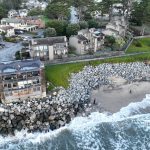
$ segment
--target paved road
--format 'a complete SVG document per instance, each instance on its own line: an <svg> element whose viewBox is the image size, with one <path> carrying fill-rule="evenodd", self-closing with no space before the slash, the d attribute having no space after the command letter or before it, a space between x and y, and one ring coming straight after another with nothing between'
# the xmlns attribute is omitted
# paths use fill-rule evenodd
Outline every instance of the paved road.
<svg viewBox="0 0 150 150"><path fill-rule="evenodd" d="M15 53L20 50L21 50L22 46L21 43L14 43L4 42L5 46L4 48L0 49L0 62L5 61L10 61L15 59Z"/></svg>
<svg viewBox="0 0 150 150"><path fill-rule="evenodd" d="M82 62L91 61L98 60L102 60L112 58L122 57L131 56L145 54L150 54L150 52L142 52L138 53L126 54L123 54L115 56L101 57L97 58L83 59L81 60L80 58L80 60L66 61L61 60L57 62L53 62L47 61L49 62L44 62L46 66L47 65L51 65L64 64L73 63Z"/></svg>

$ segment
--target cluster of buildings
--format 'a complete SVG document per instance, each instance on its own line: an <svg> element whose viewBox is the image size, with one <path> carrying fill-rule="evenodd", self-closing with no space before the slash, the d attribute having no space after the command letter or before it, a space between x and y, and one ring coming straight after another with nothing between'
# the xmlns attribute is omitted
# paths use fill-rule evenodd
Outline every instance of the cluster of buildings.
<svg viewBox="0 0 150 150"><path fill-rule="evenodd" d="M11 18L2 18L1 20L0 29L0 33L3 33L1 32L5 33L6 38L7 37L10 37L14 35L15 35L15 31L19 31L18 30L26 32L26 31L29 32L35 31L38 28L45 28L45 24L41 18L40 16L26 16L28 17L18 18L17 17Z"/></svg>
<svg viewBox="0 0 150 150"><path fill-rule="evenodd" d="M47 8L48 2L44 1L34 0L27 0L27 2L22 3L22 7L27 7L29 9L38 8L42 10L45 10L46 6Z"/></svg>
<svg viewBox="0 0 150 150"><path fill-rule="evenodd" d="M44 64L40 61L51 61L55 59L67 57L68 55L69 46L75 48L77 54L82 55L87 54L90 52L94 53L102 49L104 45L106 35L107 36L113 36L116 38L120 38L125 37L127 30L128 25L126 21L125 16L117 14L122 13L120 4L118 9L115 5L113 11L114 11L113 15L108 23L105 28L99 29L93 28L87 29L83 29L78 31L77 35L72 35L69 39L65 36L61 36L41 38L33 38L26 41L27 45L20 52L20 56L23 56L24 51L25 52L29 53L31 59L15 61L11 62L0 62L0 98L1 102L8 103L16 101L20 101L21 99L32 98L41 98L46 96L46 85L44 73ZM5 33L5 36L10 37L15 35L15 30L30 31L30 32L35 30L38 28L45 28L45 24L39 16L27 16L28 11L25 9L16 11L11 9L8 13L8 17L1 19L0 29L0 33ZM24 5L28 6L28 4L32 8L40 7L42 2L35 0L28 0ZM95 11L92 15L96 17L102 17L101 12ZM109 15L105 14L101 19L108 20Z"/></svg>

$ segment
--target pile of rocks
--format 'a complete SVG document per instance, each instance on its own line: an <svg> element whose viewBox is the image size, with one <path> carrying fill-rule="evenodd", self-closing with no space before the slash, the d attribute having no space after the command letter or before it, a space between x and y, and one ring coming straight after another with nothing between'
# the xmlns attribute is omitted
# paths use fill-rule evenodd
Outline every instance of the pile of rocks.
<svg viewBox="0 0 150 150"><path fill-rule="evenodd" d="M89 103L90 97L90 93L92 89L104 85L112 84L109 78L114 76L118 76L123 78L129 82L144 80L150 81L150 66L146 65L143 63L135 62L137 63L133 63L125 64L126 63L118 64L103 64L96 67L89 66L85 67L81 72L71 75L70 84L69 88L65 90L63 88L58 92L57 96L51 96L41 99L34 99L8 105L0 104L0 134L14 134L14 130L28 129L29 132L34 131L46 131L50 129L56 129L63 126L67 123L79 113L83 112L87 106L86 104Z"/></svg>
<svg viewBox="0 0 150 150"><path fill-rule="evenodd" d="M37 99L27 100L20 103L10 104L6 106L1 104L0 109L0 134L4 135L9 134L14 134L14 131L17 130L19 131L23 129L27 129L29 131L27 132L42 131L48 131L49 129L53 130L65 125L66 124L70 122L71 118L74 118L77 114L78 113L82 112L85 106L81 103L65 103L63 104L54 102L51 97L46 97L48 98L41 99Z"/></svg>

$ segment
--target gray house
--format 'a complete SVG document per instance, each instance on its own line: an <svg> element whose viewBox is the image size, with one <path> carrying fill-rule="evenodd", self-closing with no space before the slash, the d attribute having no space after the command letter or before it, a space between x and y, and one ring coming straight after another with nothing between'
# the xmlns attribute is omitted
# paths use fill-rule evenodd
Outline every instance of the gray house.
<svg viewBox="0 0 150 150"><path fill-rule="evenodd" d="M69 45L75 48L76 48L76 53L78 54L82 54L80 55L88 53L90 51L96 52L96 51L101 49L101 48L104 43L104 35L102 34L100 30L93 28L89 29L85 29L78 31L78 35L72 36L69 38Z"/></svg>
<svg viewBox="0 0 150 150"><path fill-rule="evenodd" d="M65 36L58 36L56 37L51 37L36 39L32 39L30 42L29 47L31 55L31 57L38 57L42 60L53 60L57 58L67 57L68 50L68 46L67 39Z"/></svg>

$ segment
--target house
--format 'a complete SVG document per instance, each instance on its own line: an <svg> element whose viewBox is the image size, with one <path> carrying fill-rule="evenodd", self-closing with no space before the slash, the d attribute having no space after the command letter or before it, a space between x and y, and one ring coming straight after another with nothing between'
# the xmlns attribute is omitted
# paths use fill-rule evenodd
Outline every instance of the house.
<svg viewBox="0 0 150 150"><path fill-rule="evenodd" d="M55 37L51 37L36 39L32 39L30 42L29 49L31 50L30 53L31 57L38 57L43 60L53 60L57 58L67 57L68 50L68 46L67 39L65 36L59 36Z"/></svg>
<svg viewBox="0 0 150 150"><path fill-rule="evenodd" d="M15 10L13 9L9 11L8 14L8 18L13 18L17 16L18 14L19 13Z"/></svg>
<svg viewBox="0 0 150 150"><path fill-rule="evenodd" d="M28 14L28 10L26 9L21 9L19 10L18 11L18 15L20 16L17 16L23 18L26 17Z"/></svg>
<svg viewBox="0 0 150 150"><path fill-rule="evenodd" d="M28 31L33 31L37 29L37 26L33 25L28 25L23 19L13 18L2 18L1 23L1 25L8 25L14 27L14 29L18 29Z"/></svg>
<svg viewBox="0 0 150 150"><path fill-rule="evenodd" d="M1 62L0 65L0 98L1 102L6 103L16 102L27 99L28 98L42 98L46 96L46 91L44 71L43 72L44 67L43 62L42 64L40 60L33 60L29 59L31 60L14 61L10 62Z"/></svg>
<svg viewBox="0 0 150 150"><path fill-rule="evenodd" d="M9 26L0 26L0 34L5 33L6 38L7 37L11 37L11 36L15 35L14 28L15 27Z"/></svg>
<svg viewBox="0 0 150 150"><path fill-rule="evenodd" d="M38 8L42 10L45 10L46 6L47 8L48 2L41 1L41 2L37 0L29 0L31 1L27 1L24 5L25 6L29 9Z"/></svg>
<svg viewBox="0 0 150 150"><path fill-rule="evenodd" d="M28 10L26 9L21 9L17 11L12 9L12 11L11 9L8 13L8 18L22 18L27 16L28 12Z"/></svg>
<svg viewBox="0 0 150 150"><path fill-rule="evenodd" d="M96 10L97 11L93 11L92 10L91 15L94 19L98 19L106 21L110 20L109 19L109 14L104 14L100 11Z"/></svg>
<svg viewBox="0 0 150 150"><path fill-rule="evenodd" d="M116 3L112 5L111 11L112 13L110 22L106 25L106 29L103 32L104 35L109 36L114 36L115 38L124 37L125 37L127 30L128 26L125 15L124 14L123 5L120 3Z"/></svg>
<svg viewBox="0 0 150 150"><path fill-rule="evenodd" d="M24 20L28 25L35 25L39 28L45 28L45 23L41 18L41 16L27 16L29 17L25 17Z"/></svg>
<svg viewBox="0 0 150 150"><path fill-rule="evenodd" d="M93 28L89 29L85 29L78 31L78 35L72 36L69 38L69 45L75 48L76 48L77 55L78 54L82 54L80 55L88 53L90 51L96 52L96 51L101 49L101 48L104 43L104 36L100 30Z"/></svg>
<svg viewBox="0 0 150 150"><path fill-rule="evenodd" d="M118 37L122 36L120 37L125 37L128 25L127 24L124 17L122 16L113 16L113 17L110 22L106 25L106 28L103 32L104 35Z"/></svg>

